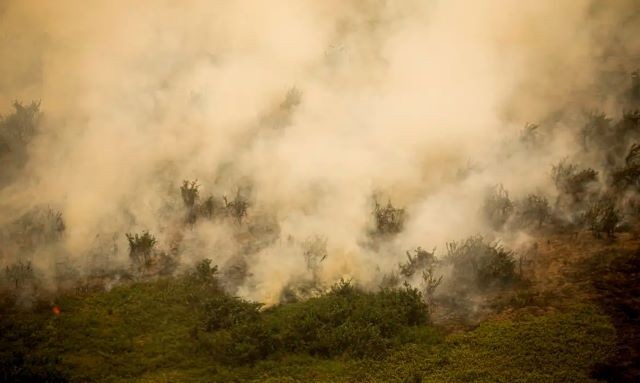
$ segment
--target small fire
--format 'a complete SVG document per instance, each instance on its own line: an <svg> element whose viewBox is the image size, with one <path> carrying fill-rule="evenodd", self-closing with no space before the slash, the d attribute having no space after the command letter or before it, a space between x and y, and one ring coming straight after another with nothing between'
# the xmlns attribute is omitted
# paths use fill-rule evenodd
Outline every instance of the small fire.
<svg viewBox="0 0 640 383"><path fill-rule="evenodd" d="M57 316L60 315L61 311L60 307L56 305L57 306L53 306L52 310L53 314Z"/></svg>

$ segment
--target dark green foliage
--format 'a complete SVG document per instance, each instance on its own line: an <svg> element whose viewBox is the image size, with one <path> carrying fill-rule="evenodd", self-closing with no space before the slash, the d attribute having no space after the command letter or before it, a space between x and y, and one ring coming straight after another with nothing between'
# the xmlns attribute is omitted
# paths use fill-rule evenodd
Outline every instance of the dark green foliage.
<svg viewBox="0 0 640 383"><path fill-rule="evenodd" d="M496 243L488 243L480 236L474 236L460 242L451 242L447 244L447 252L446 261L453 265L451 280L459 289L487 289L493 287L502 287L516 282L518 278L515 269L515 262L512 253Z"/></svg>
<svg viewBox="0 0 640 383"><path fill-rule="evenodd" d="M210 299L205 302L202 309L205 317L204 325L205 331L212 331L225 329L248 322L253 322L259 320L259 312L262 304L247 301L242 299L221 294Z"/></svg>
<svg viewBox="0 0 640 383"><path fill-rule="evenodd" d="M137 234L133 235L127 232L126 236L129 244L129 254L130 258L136 265L140 266L147 265L151 260L154 248L157 242L156 238L147 231L144 231L141 235Z"/></svg>
<svg viewBox="0 0 640 383"><path fill-rule="evenodd" d="M583 199L586 195L590 184L596 181L598 177L598 172L590 168L580 170L577 165L568 163L564 160L552 167L552 178L559 192L564 195L570 197L571 202L577 202Z"/></svg>
<svg viewBox="0 0 640 383"><path fill-rule="evenodd" d="M193 276L199 281L203 283L209 284L216 281L216 279L218 272L218 265L211 266L211 259L205 259L197 263Z"/></svg>
<svg viewBox="0 0 640 383"><path fill-rule="evenodd" d="M619 211L616 208L613 199L607 196L604 196L590 203L584 215L584 222L594 235L599 238L604 234L610 239L615 237L615 231L620 221Z"/></svg>
<svg viewBox="0 0 640 383"><path fill-rule="evenodd" d="M483 207L483 211L486 218L492 227L497 230L501 229L507 221L510 218L514 208L513 204L509 197L508 193L501 184L497 184L488 194L485 199Z"/></svg>
<svg viewBox="0 0 640 383"><path fill-rule="evenodd" d="M375 230L374 234L382 236L396 234L402 231L405 219L405 210L401 208L395 208L389 200L385 206L380 205L377 200L374 200L374 208L373 213L375 221Z"/></svg>
<svg viewBox="0 0 640 383"><path fill-rule="evenodd" d="M61 365L61 356L55 353L44 353L36 349L37 346L47 345L52 336L52 329L45 326L45 321L37 319L33 316L21 315L17 313L3 313L0 317L0 356L0 381L21 383L42 382L58 383L67 381Z"/></svg>
<svg viewBox="0 0 640 383"><path fill-rule="evenodd" d="M254 362L273 353L296 352L328 357L346 354L358 357L383 355L405 327L425 324L428 320L427 308L419 291L408 286L398 289L383 289L376 293L370 293L359 290L348 282L343 281L334 286L329 293L306 301L273 307L259 313L260 305L229 297L219 298L212 302L216 315L205 317L205 327L212 330L220 330L205 339L208 346L216 350L228 350L226 357L228 362L241 363Z"/></svg>
<svg viewBox="0 0 640 383"><path fill-rule="evenodd" d="M516 204L516 214L519 224L525 227L534 225L539 227L550 218L551 214L550 206L546 197L534 194L529 194L526 198Z"/></svg>

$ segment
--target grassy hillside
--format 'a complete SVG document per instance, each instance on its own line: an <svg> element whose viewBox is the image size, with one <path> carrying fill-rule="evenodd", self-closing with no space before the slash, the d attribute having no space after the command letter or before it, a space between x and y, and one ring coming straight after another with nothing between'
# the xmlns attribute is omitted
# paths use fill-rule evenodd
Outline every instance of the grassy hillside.
<svg viewBox="0 0 640 383"><path fill-rule="evenodd" d="M543 279L534 277L530 286L521 288L515 294L496 297L492 302L494 310L480 325L461 329L433 323L410 288L382 290L376 293L365 293L344 282L321 297L259 310L259 305L227 296L217 287L214 274L193 272L183 276L119 285L108 291L67 293L54 300L62 313L55 315L46 301L31 312L4 310L1 317L3 349L1 353L3 381L192 382L264 381L275 382L561 382L586 382L607 377L607 369L619 356L621 343L616 344L616 331L621 331L620 317L598 306L600 295L593 293L593 282L602 291L608 291L607 273L615 269L618 281L624 280L624 271L615 259L638 260L636 253L625 250L623 246L594 241L594 248L578 257L555 255L555 259L564 263L565 269ZM549 241L541 251L537 261L543 263L563 241ZM563 281L565 288L555 286L555 297L547 290L554 279ZM605 266L597 255L606 250L609 254ZM562 291L578 291L569 300ZM591 273L579 272L586 267Z"/></svg>

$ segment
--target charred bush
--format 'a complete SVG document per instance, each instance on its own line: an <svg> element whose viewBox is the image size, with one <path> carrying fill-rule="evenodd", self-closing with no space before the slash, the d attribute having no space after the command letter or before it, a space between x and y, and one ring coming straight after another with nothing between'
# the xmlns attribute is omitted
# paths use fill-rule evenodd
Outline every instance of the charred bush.
<svg viewBox="0 0 640 383"><path fill-rule="evenodd" d="M510 198L508 193L501 184L498 184L489 192L485 199L483 207L483 212L485 217L493 228L497 230L501 229L511 216L514 209L514 206Z"/></svg>
<svg viewBox="0 0 640 383"><path fill-rule="evenodd" d="M0 116L0 163L4 165L3 174L8 170L13 170L18 169L26 162L27 154L26 149L28 144L36 134L41 115L39 102L32 102L26 106L16 100L13 104L14 109L13 113L5 117Z"/></svg>
<svg viewBox="0 0 640 383"><path fill-rule="evenodd" d="M223 197L225 210L227 215L233 219L239 224L243 222L241 221L248 216L247 215L249 204L248 200L241 194L240 190L238 190L233 200L229 201L226 196Z"/></svg>
<svg viewBox="0 0 640 383"><path fill-rule="evenodd" d="M154 254L153 253L155 246L157 242L156 238L147 231L144 231L141 235L137 234L133 235L129 233L125 234L129 244L129 256L134 264L140 267L149 265Z"/></svg>
<svg viewBox="0 0 640 383"><path fill-rule="evenodd" d="M552 178L557 189L562 195L570 198L571 203L575 203L585 198L589 191L589 186L598 179L598 172L591 168L579 169L577 165L569 163L564 160L552 167Z"/></svg>
<svg viewBox="0 0 640 383"><path fill-rule="evenodd" d="M192 181L184 180L182 186L180 187L181 195L186 211L186 223L193 225L200 217L210 219L222 212L223 208L222 203L211 195L202 201L200 199L199 185L196 180Z"/></svg>
<svg viewBox="0 0 640 383"><path fill-rule="evenodd" d="M451 242L447 244L447 252L446 261L453 266L451 282L462 288L476 288L485 289L506 286L519 280L515 268L515 261L512 252L506 250L497 243L488 243L480 236L474 236L460 242Z"/></svg>
<svg viewBox="0 0 640 383"><path fill-rule="evenodd" d="M621 168L618 169L613 172L611 177L614 188L619 191L623 191L629 189L633 189L640 192L640 145L634 142L625 158L625 165Z"/></svg>
<svg viewBox="0 0 640 383"><path fill-rule="evenodd" d="M32 282L35 278L34 270L30 261L24 262L20 261L5 268L5 276L12 286L17 289L21 287L27 283Z"/></svg>
<svg viewBox="0 0 640 383"><path fill-rule="evenodd" d="M604 196L590 203L584 215L584 222L595 237L599 238L603 235L610 239L614 238L616 229L620 221L620 216L619 212L616 208L613 199L608 196Z"/></svg>
<svg viewBox="0 0 640 383"><path fill-rule="evenodd" d="M405 219L405 210L401 208L395 208L389 200L385 206L380 205L377 200L374 200L374 208L373 212L375 223L375 229L374 234L381 236L393 235L402 231Z"/></svg>
<svg viewBox="0 0 640 383"><path fill-rule="evenodd" d="M540 227L551 218L551 210L548 201L546 197L534 194L530 194L525 198L517 203L516 204L516 215L518 224L523 227L535 226Z"/></svg>
<svg viewBox="0 0 640 383"><path fill-rule="evenodd" d="M401 275L407 278L412 277L416 272L420 270L424 270L432 266L435 261L434 251L429 252L419 247L412 252L414 253L413 257L409 251L406 252L407 260L404 264L399 265Z"/></svg>
<svg viewBox="0 0 640 383"><path fill-rule="evenodd" d="M7 229L8 240L17 244L21 250L28 252L32 251L38 247L56 242L61 238L66 228L62 213L49 207L36 207L24 214L10 225Z"/></svg>

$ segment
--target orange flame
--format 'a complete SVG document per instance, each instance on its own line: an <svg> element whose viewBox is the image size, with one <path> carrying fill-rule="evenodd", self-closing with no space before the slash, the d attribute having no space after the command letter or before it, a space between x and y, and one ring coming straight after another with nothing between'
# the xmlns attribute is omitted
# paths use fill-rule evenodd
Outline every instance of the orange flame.
<svg viewBox="0 0 640 383"><path fill-rule="evenodd" d="M52 310L53 314L57 316L60 315L61 311L60 307L56 305L57 306L53 306Z"/></svg>

